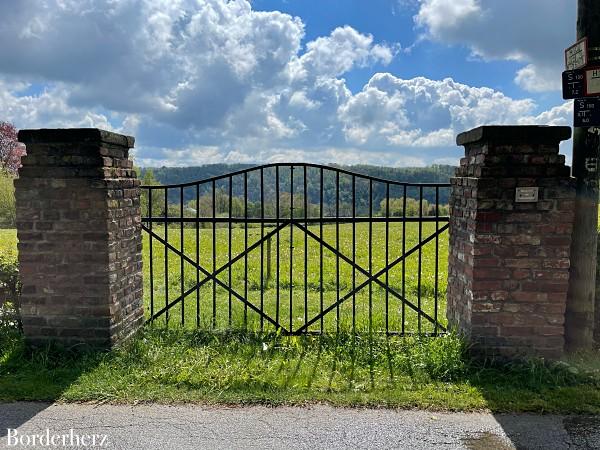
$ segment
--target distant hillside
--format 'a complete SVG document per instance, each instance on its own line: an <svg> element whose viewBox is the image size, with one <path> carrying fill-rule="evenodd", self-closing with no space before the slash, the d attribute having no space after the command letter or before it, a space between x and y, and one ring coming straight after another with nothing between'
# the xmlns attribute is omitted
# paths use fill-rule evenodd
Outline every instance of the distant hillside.
<svg viewBox="0 0 600 450"><path fill-rule="evenodd" d="M336 165L331 165L343 169L376 177L392 180L406 182L434 182L447 183L454 174L455 167L447 165L435 165L421 168L389 167L370 165L354 165L350 166ZM255 166L251 164L211 164L207 165L194 167L170 167L152 168L156 179L162 184L173 184L184 183L201 180ZM142 177L146 169L142 168Z"/></svg>
<svg viewBox="0 0 600 450"><path fill-rule="evenodd" d="M436 165L419 168L398 168L368 165L358 165L348 166L334 165L338 167L353 172L390 180L413 183L447 183L454 174L455 167L447 165ZM196 167L172 167L152 168L155 178L160 184L167 185L198 181L256 166L247 164L213 164ZM307 173L309 202L319 203L319 169L309 169ZM357 206L362 210L367 209L368 195L368 183L363 180L357 180L356 185ZM248 201L258 201L260 197L260 182L256 171L248 176ZM332 173L327 173L324 179L324 202L331 204L335 198L335 179ZM344 203L351 202L351 177L343 174L340 178L340 200ZM272 168L264 171L265 197L274 196L274 172ZM381 183L373 183L373 199L375 206L385 198L385 185ZM281 170L280 175L280 192L289 192L289 170ZM302 189L302 169L295 171L294 177L295 195ZM234 179L233 196L243 196L243 188L241 176ZM422 196L432 204L435 200L435 188L425 188ZM439 200L442 205L448 203L449 189L440 189ZM183 194L186 202L195 199L195 190L186 188ZM398 198L402 196L402 189L398 187L391 187L390 198ZM408 197L418 199L420 191L416 188L409 188L406 193ZM216 183L216 189L226 190L228 188L226 179ZM200 194L207 194L211 184L205 184L200 189ZM168 201L176 201L174 192ZM147 169L141 168L142 178Z"/></svg>

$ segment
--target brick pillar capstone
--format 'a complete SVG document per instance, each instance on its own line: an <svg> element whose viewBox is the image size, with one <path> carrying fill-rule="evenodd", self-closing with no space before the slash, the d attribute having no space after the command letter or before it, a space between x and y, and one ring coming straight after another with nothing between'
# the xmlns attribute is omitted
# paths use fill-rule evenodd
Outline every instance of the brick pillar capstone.
<svg viewBox="0 0 600 450"><path fill-rule="evenodd" d="M19 131L18 138L28 148L19 177L15 182L20 273L22 284L21 309L24 332L27 341L34 345L57 340L65 345L86 344L94 347L109 348L133 334L143 322L142 287L142 249L139 182L127 153L134 143L134 138L96 129L43 129Z"/></svg>
<svg viewBox="0 0 600 450"><path fill-rule="evenodd" d="M568 288L570 245L573 226L575 187L563 155L559 155L559 143L571 136L570 127L523 126L483 126L458 135L457 144L465 147L466 157L462 159L455 177L451 179L449 273L447 299L447 314L450 327L469 337L475 353L510 357L531 356L556 357L562 354L564 346L564 319Z"/></svg>

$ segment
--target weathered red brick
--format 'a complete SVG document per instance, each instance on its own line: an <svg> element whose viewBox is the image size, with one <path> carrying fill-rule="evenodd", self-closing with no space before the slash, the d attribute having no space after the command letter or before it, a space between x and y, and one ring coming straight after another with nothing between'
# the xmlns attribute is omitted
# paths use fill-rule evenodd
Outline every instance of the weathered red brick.
<svg viewBox="0 0 600 450"><path fill-rule="evenodd" d="M40 323L40 317L45 319L43 326L30 326L25 328L26 339L32 343L58 339L66 343L87 343L93 345L112 345L134 332L143 320L141 281L141 234L139 202L139 180L132 180L131 162L127 162L128 147L106 149L102 147L104 139L116 139L130 146L133 140L121 136L90 129L86 130L51 130L25 131L19 134L26 140L28 156L23 159L24 169L17 184L17 213L19 217L18 236L21 243L19 255L23 285L23 319L27 324ZM108 231L110 207L119 207L115 210L123 227L113 233ZM128 198L122 205L109 203L115 192L122 192L127 189ZM108 172L101 170L103 164L117 164L127 169ZM53 138L52 145L43 144L43 137ZM85 141L78 142L72 135L85 136ZM123 160L117 161L110 159L116 154ZM106 174L116 178L102 179Z"/></svg>
<svg viewBox="0 0 600 450"><path fill-rule="evenodd" d="M530 269L536 269L541 267L541 261L536 259L526 258L513 259L511 258L506 258L504 261L504 265L511 268Z"/></svg>
<svg viewBox="0 0 600 450"><path fill-rule="evenodd" d="M566 128L532 128L541 142L519 142L516 138L509 143L501 141L514 129L485 128L472 132L473 142L460 136L458 142L466 142L467 155L452 182L450 255L458 255L449 257L448 317L450 322L471 336L474 347L513 356L525 354L556 355L561 353L564 340L558 332L562 329L568 282L568 262L573 221L574 185L564 161L558 154L558 142L568 136ZM539 201L534 203L515 203L515 186L539 186ZM473 245L472 258L467 258L462 248L466 242ZM554 132L554 138L541 137ZM524 129L516 127L514 132L521 133ZM471 291L470 304L465 303ZM492 137L481 138L489 132ZM517 136L535 136L524 133Z"/></svg>
<svg viewBox="0 0 600 450"><path fill-rule="evenodd" d="M533 291L516 291L511 293L510 298L515 301L522 302L542 302L547 300L547 293L543 292Z"/></svg>

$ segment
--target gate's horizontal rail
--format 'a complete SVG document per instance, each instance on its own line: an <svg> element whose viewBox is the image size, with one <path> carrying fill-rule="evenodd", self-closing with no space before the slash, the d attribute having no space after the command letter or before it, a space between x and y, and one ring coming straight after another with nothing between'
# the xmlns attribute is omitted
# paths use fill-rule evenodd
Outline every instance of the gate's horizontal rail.
<svg viewBox="0 0 600 450"><path fill-rule="evenodd" d="M334 224L337 223L402 223L437 222L442 223L450 221L448 216L431 217L392 217L388 218L384 217L358 217L354 218L350 217L340 217L306 218L295 218L292 222L299 223L307 223L311 224L328 223ZM271 224L275 225L283 220L289 220L289 217L283 216L279 218L268 218L218 217L186 217L182 218L178 217L158 217L143 217L142 222L163 223L228 223L244 223Z"/></svg>
<svg viewBox="0 0 600 450"><path fill-rule="evenodd" d="M233 172L197 181L177 184L165 185L147 185L141 186L142 189L157 190L164 189L181 188L195 186L202 184L215 182L221 180L227 179L252 172L259 171L270 168L290 167L294 169L303 168L312 168L335 172L353 177L357 179L371 180L377 182L398 186L414 187L419 188L448 188L452 185L449 183L427 182L423 183L409 182L404 182L371 176L346 170L335 166L322 165L310 163L270 163L272 164L259 165Z"/></svg>

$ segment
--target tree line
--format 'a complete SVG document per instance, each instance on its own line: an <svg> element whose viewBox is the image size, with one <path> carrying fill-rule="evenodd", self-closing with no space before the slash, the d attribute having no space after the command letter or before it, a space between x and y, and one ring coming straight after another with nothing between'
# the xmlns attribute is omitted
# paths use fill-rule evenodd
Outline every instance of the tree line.
<svg viewBox="0 0 600 450"><path fill-rule="evenodd" d="M231 197L228 188L216 187L213 195L212 186L208 189L188 188L197 194L197 198L187 200L180 189L169 189L169 199L165 202L165 189L159 188L153 189L150 197L148 189L142 189L141 202L143 216L178 218L203 218L207 219L218 218L276 218L278 209L280 219L290 218L293 210L294 218L301 218L306 217L311 218L340 216L344 217L361 216L386 217L432 217L436 216L436 204L429 201L423 196L418 198L404 197L385 197L377 202L371 201L369 205L359 206L357 200L353 209L352 202L341 199L339 203L324 200L322 204L314 201L307 194L306 201L303 193L280 192L278 205L274 195L269 195L258 201L251 200L251 196L235 195L233 189ZM142 181L145 186L161 186L151 169L145 169ZM448 204L437 203L437 216L448 216ZM150 199L152 204L150 209Z"/></svg>
<svg viewBox="0 0 600 450"><path fill-rule="evenodd" d="M249 217L260 217L261 201L264 202L265 216L274 217L278 178L280 216L288 216L292 197L295 217L304 217L304 194L306 193L308 215L316 218L320 213L320 206L322 202L325 216L334 216L338 198L340 215L351 216L353 203L355 215L385 215L385 202L390 199L389 215L403 215L404 203L402 199L406 197L406 216L417 216L421 210L424 216L435 215L435 204L439 205L440 215L445 215L441 210L447 207L450 189L446 187L424 187L388 185L384 182L357 177L325 169L322 175L318 168L307 168L305 174L303 166L297 166L292 173L289 167L281 167L277 174L274 167L263 169L261 182L261 171L254 170L215 181L214 186L212 182L205 182L187 187L153 190L153 216L158 211L164 215L165 193L168 197L167 203L176 218L181 212L180 202L187 206L183 209L189 212L198 209L193 205L198 202L202 217L212 217L212 191L215 191L216 214L228 213L229 191L232 199L232 216L244 217L244 198L247 199ZM140 169L144 185L191 183L255 167L251 165L237 165L215 164L201 167ZM395 168L361 165L357 166L332 166L352 172L387 180L415 183L448 183L454 172L454 167L437 165L423 168Z"/></svg>

